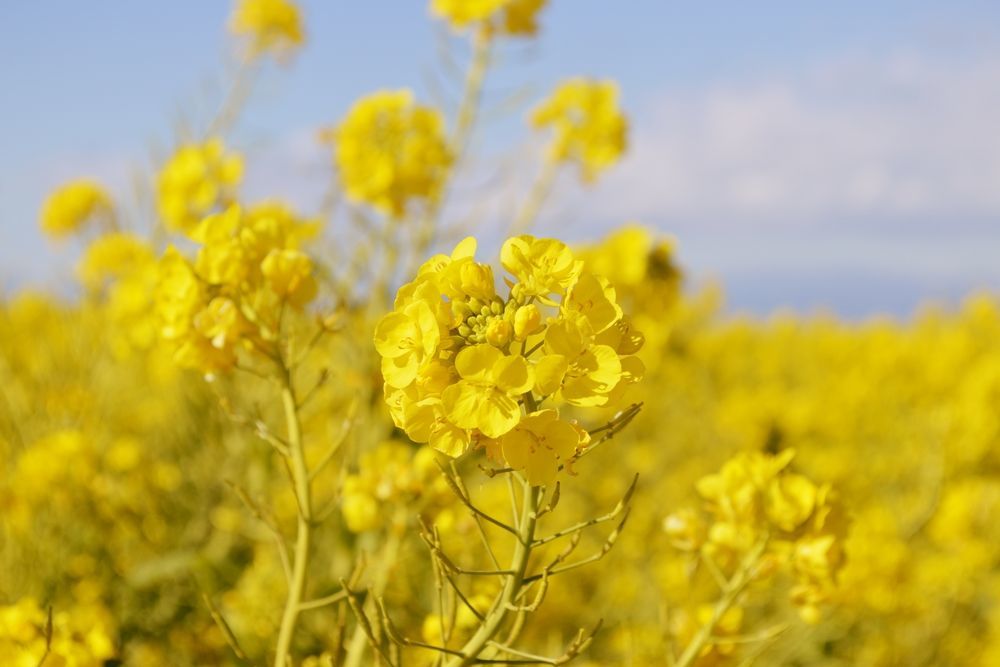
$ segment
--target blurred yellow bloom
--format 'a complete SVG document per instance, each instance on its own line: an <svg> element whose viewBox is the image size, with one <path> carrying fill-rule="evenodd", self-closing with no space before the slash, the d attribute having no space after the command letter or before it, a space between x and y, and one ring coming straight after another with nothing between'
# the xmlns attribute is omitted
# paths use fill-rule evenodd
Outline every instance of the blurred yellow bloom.
<svg viewBox="0 0 1000 667"><path fill-rule="evenodd" d="M298 5L288 0L238 0L230 20L230 28L234 34L247 36L250 40L253 55L269 53L276 55L287 54L302 46L304 39L302 21Z"/></svg>
<svg viewBox="0 0 1000 667"><path fill-rule="evenodd" d="M462 30L473 25L482 25L490 30L513 36L533 36L538 32L537 16L548 0L431 0L431 9L433 13L446 20L456 30Z"/></svg>
<svg viewBox="0 0 1000 667"><path fill-rule="evenodd" d="M89 245L77 267L77 273L81 281L92 289L96 289L108 280L129 275L152 265L156 260L152 247L141 237L127 233L112 233L101 236Z"/></svg>
<svg viewBox="0 0 1000 667"><path fill-rule="evenodd" d="M576 163L580 168L582 177L587 181L592 181L604 170L617 162L626 149L628 123L619 106L617 86L612 82L600 82L577 78L561 84L550 97L534 110L531 119L534 126L539 128L552 127L553 137L548 150L548 156L551 161Z"/></svg>
<svg viewBox="0 0 1000 667"><path fill-rule="evenodd" d="M292 305L300 308L309 302L316 296L317 286L313 273L313 265L309 257L301 251L289 249L274 249L265 258L261 264L261 270L271 289L280 297Z"/></svg>
<svg viewBox="0 0 1000 667"><path fill-rule="evenodd" d="M204 216L230 203L235 195L235 190L242 178L243 170L242 158L238 154L226 152L221 139L213 138L201 144L189 144L181 146L162 168L157 181L158 208L160 216L168 230L190 233Z"/></svg>
<svg viewBox="0 0 1000 667"><path fill-rule="evenodd" d="M79 231L96 216L111 214L111 199L97 183L87 180L77 180L66 184L54 191L45 201L40 216L40 225L43 231L53 237L63 237Z"/></svg>
<svg viewBox="0 0 1000 667"><path fill-rule="evenodd" d="M453 160L444 132L444 120L436 109L415 103L411 92L407 90L377 92L357 101L331 135L334 142L334 157L347 196L353 201L369 205L390 217L403 217L411 201L435 201Z"/></svg>

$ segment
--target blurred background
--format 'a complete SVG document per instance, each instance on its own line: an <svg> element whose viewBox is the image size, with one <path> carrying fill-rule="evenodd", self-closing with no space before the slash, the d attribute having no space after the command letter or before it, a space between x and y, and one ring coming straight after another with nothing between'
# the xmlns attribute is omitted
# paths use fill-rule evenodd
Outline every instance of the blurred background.
<svg viewBox="0 0 1000 667"><path fill-rule="evenodd" d="M495 156L531 148L531 134L523 125L528 106L561 79L576 74L616 79L633 124L630 154L593 190L581 194L569 176L543 213L537 233L554 232L571 241L593 238L627 220L638 220L677 236L680 260L695 280L717 279L724 285L728 310L765 314L784 307L806 312L824 309L852 319L883 312L904 317L927 299L954 302L971 290L1000 288L1000 4L992 0L845 2L682 3L659 0L553 2L543 17L543 38L505 51L488 84L486 130L494 145L474 144L473 154ZM4 100L0 137L0 285L4 290L63 281L71 275L74 249L46 242L37 228L37 210L46 193L67 179L85 175L100 179L116 194L135 192L134 176L160 160L187 119L163 109L215 109L234 58L222 50L229 0L158 3L5 0L0 6L0 86ZM445 58L454 47L438 23L427 21L424 0L302 1L309 41L294 63L265 71L232 142L247 154L249 195L281 195L306 210L316 209L330 175L329 152L315 139L320 128L332 125L376 81L389 88L412 86L424 100L449 106L456 89ZM497 179L483 174L464 193L471 199L485 196Z"/></svg>

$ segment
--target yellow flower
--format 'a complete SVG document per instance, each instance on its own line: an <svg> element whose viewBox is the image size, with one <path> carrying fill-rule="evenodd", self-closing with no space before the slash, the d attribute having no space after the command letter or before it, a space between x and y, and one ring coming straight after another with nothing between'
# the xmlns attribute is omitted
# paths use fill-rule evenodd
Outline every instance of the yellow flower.
<svg viewBox="0 0 1000 667"><path fill-rule="evenodd" d="M545 353L536 366L536 390L543 396L554 395L571 404L581 406L598 406L607 404L609 395L622 379L622 362L617 352L608 345L594 344L588 335L573 320L560 320L549 324L545 334Z"/></svg>
<svg viewBox="0 0 1000 667"><path fill-rule="evenodd" d="M590 274L580 278L581 264L561 241L523 236L506 241L500 259L517 280L504 279L510 294L505 298L497 293L492 268L474 261L475 240L467 237L448 255L436 255L422 265L415 280L399 289L391 312L376 325L376 347L383 360L384 396L394 423L411 438L451 456L463 455L474 442L498 460L504 456L500 439L517 426L526 413L536 411L537 402L551 395L578 406L606 406L613 390L619 396L625 385L636 381L642 372L641 362L627 363L605 339L629 356L641 347L641 336L630 332L608 282ZM544 346L542 358L527 360L534 352ZM551 468L548 462L532 464L533 469ZM577 432L574 447L587 435ZM543 307L552 316L543 324ZM600 330L601 342L595 338L594 329Z"/></svg>
<svg viewBox="0 0 1000 667"><path fill-rule="evenodd" d="M541 312L535 304L528 304L518 308L515 312L513 328L515 340L524 341L531 335L537 332L541 326Z"/></svg>
<svg viewBox="0 0 1000 667"><path fill-rule="evenodd" d="M63 237L81 230L88 221L99 215L111 215L111 199L97 183L87 180L77 180L66 184L54 191L45 201L40 216L40 225L43 231L53 237Z"/></svg>
<svg viewBox="0 0 1000 667"><path fill-rule="evenodd" d="M554 134L549 150L549 160L556 162L572 162L579 165L583 179L592 182L599 173L617 162L626 148L627 121L618 105L618 91L614 82L600 82L577 78L561 84L550 97L534 110L531 121L537 128L552 127Z"/></svg>
<svg viewBox="0 0 1000 667"><path fill-rule="evenodd" d="M585 271L579 277L570 290L562 305L562 314L586 321L589 329L593 334L599 334L607 330L622 319L623 313L617 302L615 291L607 280Z"/></svg>
<svg viewBox="0 0 1000 667"><path fill-rule="evenodd" d="M300 10L296 4L287 0L238 0L230 21L230 28L233 33L250 37L252 53L258 55L267 52L277 55L282 55L292 52L303 44L304 38Z"/></svg>
<svg viewBox="0 0 1000 667"><path fill-rule="evenodd" d="M189 261L174 247L170 245L160 261L160 275L155 297L157 311L161 321L161 333L165 339L175 341L181 339L191 328L191 319L204 303L204 294L202 286Z"/></svg>
<svg viewBox="0 0 1000 667"><path fill-rule="evenodd" d="M582 263L574 258L570 249L563 243L554 239L537 239L527 234L506 240L501 249L501 262L505 268L518 279L520 295L546 298L552 294L563 295L576 280L582 268Z"/></svg>
<svg viewBox="0 0 1000 667"><path fill-rule="evenodd" d="M168 230L190 233L204 216L229 203L234 196L236 187L242 179L243 165L242 158L236 153L226 153L221 139L215 138L200 144L182 145L164 166L159 175L157 184L158 210Z"/></svg>
<svg viewBox="0 0 1000 667"><path fill-rule="evenodd" d="M811 516L815 507L817 492L816 486L807 478L800 475L787 474L773 481L767 489L766 510L769 519L782 530L789 532L794 531L800 526Z"/></svg>
<svg viewBox="0 0 1000 667"><path fill-rule="evenodd" d="M272 291L296 307L302 307L314 298L317 292L317 284L313 274L312 262L306 254L298 250L282 249L274 249L267 256L261 264L261 269Z"/></svg>
<svg viewBox="0 0 1000 667"><path fill-rule="evenodd" d="M452 155L444 134L444 121L438 110L414 103L412 92L405 90L379 92L358 100L332 134L335 145L334 156L346 194L353 201L369 205L387 215L398 218L403 216L412 201L435 201L452 163Z"/></svg>
<svg viewBox="0 0 1000 667"><path fill-rule="evenodd" d="M445 389L442 395L442 401L449 421L460 428L478 430L489 438L497 438L512 429L518 422L521 416L516 398L530 389L533 383L531 369L522 356L506 356L493 345L484 344L463 348L456 357L455 366L461 380Z"/></svg>
<svg viewBox="0 0 1000 667"><path fill-rule="evenodd" d="M431 0L431 8L434 13L448 21L454 30L463 30L471 25L482 24L490 30L513 36L532 36L538 32L537 15L548 0Z"/></svg>
<svg viewBox="0 0 1000 667"><path fill-rule="evenodd" d="M139 237L132 234L116 232L102 236L89 245L77 267L77 273L83 283L91 289L96 289L109 279L118 278L132 274L153 264L155 260L155 256L149 244Z"/></svg>
<svg viewBox="0 0 1000 667"><path fill-rule="evenodd" d="M436 352L441 339L440 326L431 308L423 301L415 301L407 306L401 311L390 312L381 319L375 329L375 346L382 358L382 372L386 383L392 387L401 389L414 382L420 369Z"/></svg>
<svg viewBox="0 0 1000 667"><path fill-rule="evenodd" d="M556 410L548 409L529 413L510 431L501 438L501 446L504 457L510 466L519 470L523 470L530 484L539 485L551 484L555 479L560 465L568 463L572 457L586 442L586 434L568 422L561 420Z"/></svg>
<svg viewBox="0 0 1000 667"><path fill-rule="evenodd" d="M198 276L211 285L226 285L236 289L250 276L251 266L244 248L238 236L241 224L242 211L238 205L232 205L220 213L207 216L189 233L192 238L203 245L198 251L195 264Z"/></svg>

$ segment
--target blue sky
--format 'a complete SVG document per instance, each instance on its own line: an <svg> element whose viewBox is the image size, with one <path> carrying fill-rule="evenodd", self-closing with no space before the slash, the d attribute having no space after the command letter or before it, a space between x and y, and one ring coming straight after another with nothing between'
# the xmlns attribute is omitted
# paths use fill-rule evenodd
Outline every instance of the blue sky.
<svg viewBox="0 0 1000 667"><path fill-rule="evenodd" d="M851 317L883 312L906 314L927 297L954 300L976 287L1000 288L1000 3L986 0L709 3L660 0L551 0L538 41L507 50L490 82L490 103L518 90L536 99L561 78L579 74L615 78L633 121L632 154L594 190L582 190L566 178L538 228L577 238L593 237L625 220L638 219L677 236L681 261L698 277L716 276L725 284L731 307L765 314L778 307L830 308ZM0 83L5 101L0 132L0 280L9 285L49 283L69 275L74 248L47 243L36 230L37 207L49 188L74 175L98 176L118 190L129 190L129 174L171 144L178 118L206 118L233 54L224 27L231 3L221 0L190 0L167 3L8 0L0 5ZM255 163L248 188L285 195L307 207L315 198L320 156L312 140L316 129L336 122L354 98L378 88L414 87L424 99L435 99L442 27L429 19L424 0L303 1L310 43L289 68L268 68L233 139ZM485 126L484 155L520 141L521 109Z"/></svg>

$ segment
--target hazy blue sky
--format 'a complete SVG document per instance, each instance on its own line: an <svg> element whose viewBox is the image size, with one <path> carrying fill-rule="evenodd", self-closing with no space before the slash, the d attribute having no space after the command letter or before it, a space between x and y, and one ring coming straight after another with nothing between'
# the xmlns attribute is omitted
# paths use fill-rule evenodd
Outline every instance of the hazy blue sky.
<svg viewBox="0 0 1000 667"><path fill-rule="evenodd" d="M851 316L883 311L904 314L925 297L955 298L976 287L1000 288L1000 4L994 0L706 3L663 0L552 0L538 41L507 50L489 84L491 104L521 89L537 98L561 78L579 74L616 78L633 121L633 152L593 190L580 190L567 178L538 230L589 238L625 220L638 219L677 236L681 260L694 275L721 277L733 307L765 313L777 307L830 308ZM7 284L35 284L69 274L74 248L48 244L36 230L37 208L46 191L78 174L100 177L118 192L129 192L130 173L172 142L177 117L203 119L212 111L231 51L224 28L230 2L210 0L164 2L5 0L0 4L0 72L0 279ZM428 19L425 0L303 1L310 42L290 68L268 68L233 139L252 163L248 186L253 193L284 195L307 207L317 202L325 157L313 140L317 128L334 123L356 97L380 87L413 86L424 99L436 99L442 27ZM499 138L478 147L485 155L515 144L523 107L486 126Z"/></svg>

